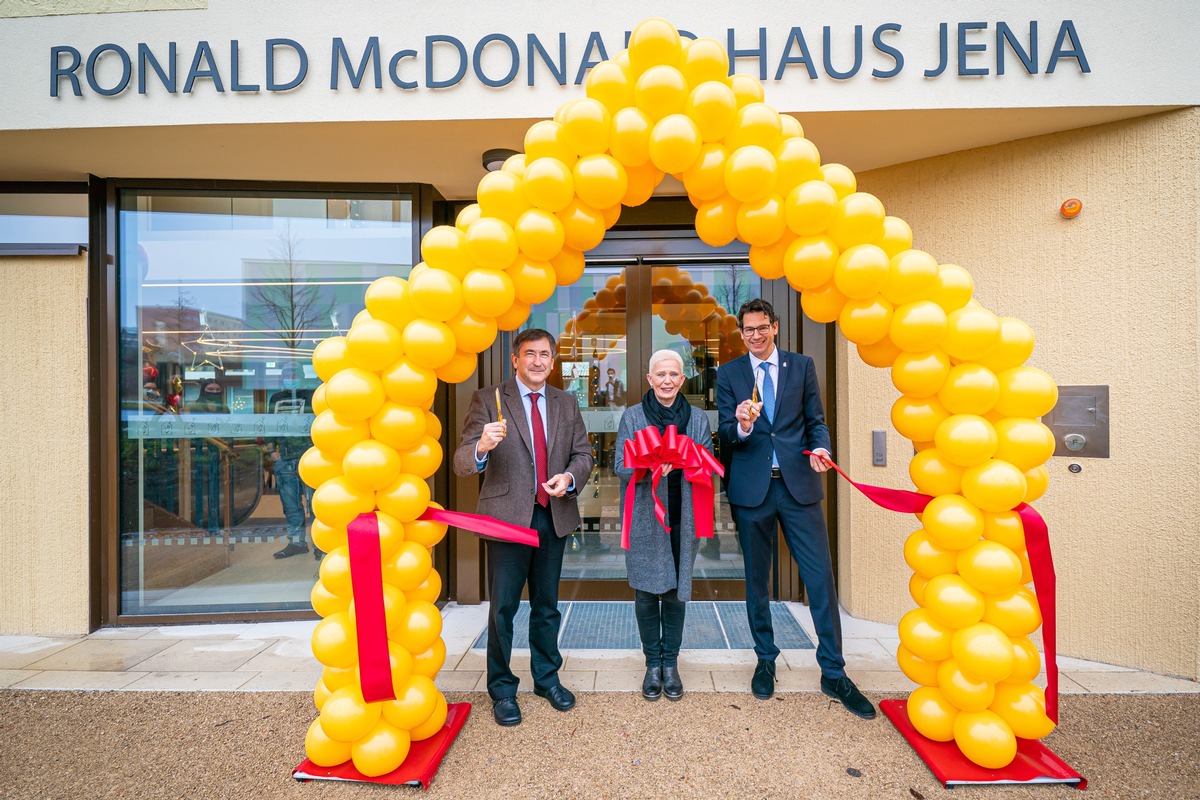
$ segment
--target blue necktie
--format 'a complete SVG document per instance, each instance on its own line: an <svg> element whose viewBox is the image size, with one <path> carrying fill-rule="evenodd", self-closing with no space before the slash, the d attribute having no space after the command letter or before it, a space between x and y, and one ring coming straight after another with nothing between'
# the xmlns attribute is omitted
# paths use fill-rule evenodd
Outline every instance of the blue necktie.
<svg viewBox="0 0 1200 800"><path fill-rule="evenodd" d="M769 422L773 423L775 408L775 391L770 372L771 363L763 361L760 365L762 376L762 387L761 392L763 411ZM772 448L772 466L778 468L779 463L775 452Z"/></svg>

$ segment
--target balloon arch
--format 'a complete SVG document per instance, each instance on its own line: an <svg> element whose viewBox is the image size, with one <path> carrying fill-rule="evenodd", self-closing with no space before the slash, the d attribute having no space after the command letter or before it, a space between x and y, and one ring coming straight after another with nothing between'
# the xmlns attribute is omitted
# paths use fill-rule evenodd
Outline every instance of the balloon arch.
<svg viewBox="0 0 1200 800"><path fill-rule="evenodd" d="M314 396L313 446L300 461L302 479L315 488L313 541L327 553L311 597L320 617L311 645L324 670L314 695L319 715L305 736L308 759L323 767L352 762L364 776L386 775L404 761L411 743L435 735L445 723L448 703L432 681L446 659L437 599L442 582L431 561L431 548L445 535L446 524L431 519L428 479L442 463L441 422L429 411L438 385L466 380L499 332L515 330L527 320L532 307L583 276L584 252L598 245L625 207L643 204L668 172L681 180L695 208L697 236L714 247L739 239L750 245L750 265L764 280L784 278L801 293L801 309L818 323L836 322L869 366L888 369L900 396L891 409L892 424L916 449L909 473L918 491L932 498L904 546L915 608L899 622L898 666L917 684L906 706L918 732L940 742L954 741L967 758L987 768L1005 767L1015 756L1016 737L1038 739L1053 730L1043 690L1034 684L1042 659L1029 637L1041 624L1021 520L1014 510L1045 492L1054 437L1037 419L1055 405L1058 390L1046 372L1023 365L1035 347L1030 327L1015 318L999 318L974 300L969 272L912 247L912 230L872 195L857 191L855 174L840 164L824 164L798 121L765 103L762 84L750 75L729 75L728 53L715 39L684 40L666 20L652 18L634 28L626 51L590 70L584 98L563 102L553 118L530 126L523 152L480 180L476 203L463 210L453 226L436 226L422 239L422 260L406 279L385 276L372 284L348 335L324 340L312 357L322 384ZM378 554L390 689L379 702L366 692L356 613L347 527L373 511L378 524ZM676 322L713 325L728 338L736 332L729 313L697 291L707 318Z"/></svg>

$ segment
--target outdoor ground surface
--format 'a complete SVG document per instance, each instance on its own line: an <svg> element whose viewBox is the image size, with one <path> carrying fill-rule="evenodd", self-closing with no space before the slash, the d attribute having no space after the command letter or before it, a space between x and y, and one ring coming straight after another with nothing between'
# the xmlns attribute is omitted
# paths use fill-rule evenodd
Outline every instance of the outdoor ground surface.
<svg viewBox="0 0 1200 800"><path fill-rule="evenodd" d="M522 692L523 725L506 730L493 724L486 694L451 692L449 701L473 703L472 715L448 753L429 793L416 788L320 782L296 783L289 772L303 757L303 734L316 713L306 693L67 692L0 690L0 798L250 798L488 798L835 798L972 799L1200 798L1200 695L1068 695L1061 698L1062 727L1044 741L1090 781L1085 795L1063 786L963 787L948 795L882 714L871 722L859 721L818 693L794 693L759 702L747 693L692 693L679 702L646 702L633 693L583 693L571 713L554 712L543 699Z"/></svg>

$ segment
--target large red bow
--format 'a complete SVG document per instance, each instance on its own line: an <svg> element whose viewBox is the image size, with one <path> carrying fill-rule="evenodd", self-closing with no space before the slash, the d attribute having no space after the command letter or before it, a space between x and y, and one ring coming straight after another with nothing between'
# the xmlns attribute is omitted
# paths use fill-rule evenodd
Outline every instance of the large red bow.
<svg viewBox="0 0 1200 800"><path fill-rule="evenodd" d="M1035 592L1043 621L1042 637L1047 678L1046 714L1054 723L1058 721L1058 689L1059 679L1056 655L1056 578L1046 523L1039 513L1026 503L1022 503L1014 509L1022 521ZM841 476L880 507L905 513L921 513L933 497L916 492L879 487L856 483L830 459L826 459ZM804 455L812 455L811 451L805 450Z"/></svg>
<svg viewBox="0 0 1200 800"><path fill-rule="evenodd" d="M724 469L718 460L704 447L678 432L676 425L669 425L661 435L656 426L649 426L639 431L624 443L624 466L636 470L627 487L622 525L622 548L628 550L636 484L650 471L652 476L652 494L655 505L655 515L665 530L670 531L665 509L657 493L662 474L660 467L668 464L673 468L683 470L684 477L692 486L697 538L711 538L713 534L713 521L715 500L712 479L713 473L724 476Z"/></svg>

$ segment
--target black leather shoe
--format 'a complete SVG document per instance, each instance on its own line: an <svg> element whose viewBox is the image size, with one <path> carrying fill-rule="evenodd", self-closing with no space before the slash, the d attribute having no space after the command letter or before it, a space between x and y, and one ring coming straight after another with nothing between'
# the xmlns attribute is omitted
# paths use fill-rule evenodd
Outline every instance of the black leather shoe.
<svg viewBox="0 0 1200 800"><path fill-rule="evenodd" d="M647 667L642 686L642 695L646 700L655 701L663 694L663 668L657 665L655 666Z"/></svg>
<svg viewBox="0 0 1200 800"><path fill-rule="evenodd" d="M775 662L759 658L751 683L751 691L756 698L763 700L770 699L774 694L776 671Z"/></svg>
<svg viewBox="0 0 1200 800"><path fill-rule="evenodd" d="M520 708L515 697L509 697L498 699L493 701L493 713L495 720L498 725L508 727L515 726L521 723L522 719Z"/></svg>
<svg viewBox="0 0 1200 800"><path fill-rule="evenodd" d="M315 560L319 562L323 559L326 554L325 551L318 548L314 545L313 552Z"/></svg>
<svg viewBox="0 0 1200 800"><path fill-rule="evenodd" d="M546 698L554 709L565 712L574 707L575 703L575 696L565 687L560 684L545 690L535 689L534 692L537 696Z"/></svg>
<svg viewBox="0 0 1200 800"><path fill-rule="evenodd" d="M873 719L876 715L876 710L873 705L858 689L851 679L845 676L833 680L822 675L820 682L822 692L828 696L838 700L853 714L864 719Z"/></svg>
<svg viewBox="0 0 1200 800"><path fill-rule="evenodd" d="M274 559L282 559L309 552L307 545L289 542L284 548L274 553Z"/></svg>
<svg viewBox="0 0 1200 800"><path fill-rule="evenodd" d="M663 692L668 700L675 701L681 699L683 692L683 685L677 667L664 665L662 668L663 684Z"/></svg>

